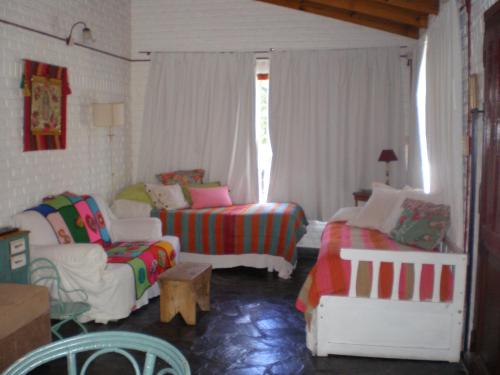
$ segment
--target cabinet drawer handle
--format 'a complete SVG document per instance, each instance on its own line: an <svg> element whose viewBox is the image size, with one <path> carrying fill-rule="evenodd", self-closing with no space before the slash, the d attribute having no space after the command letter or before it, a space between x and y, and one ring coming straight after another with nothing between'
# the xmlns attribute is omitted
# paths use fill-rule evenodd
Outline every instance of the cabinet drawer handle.
<svg viewBox="0 0 500 375"><path fill-rule="evenodd" d="M24 239L20 238L21 239L18 239L10 241L10 250L11 256L24 252L26 248Z"/></svg>
<svg viewBox="0 0 500 375"><path fill-rule="evenodd" d="M17 255L11 256L11 270L14 270L25 266L27 262L26 261L26 255L24 254L19 254Z"/></svg>

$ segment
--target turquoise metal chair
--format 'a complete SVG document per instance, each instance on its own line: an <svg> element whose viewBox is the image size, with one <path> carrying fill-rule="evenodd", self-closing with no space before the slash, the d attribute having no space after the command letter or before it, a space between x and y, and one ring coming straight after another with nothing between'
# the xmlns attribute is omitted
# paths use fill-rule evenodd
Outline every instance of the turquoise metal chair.
<svg viewBox="0 0 500 375"><path fill-rule="evenodd" d="M64 289L61 285L61 279L57 268L53 262L45 258L36 258L30 264L30 278L31 284L34 284L48 287L51 293L50 308L50 318L56 320L60 320L56 324L52 325L51 329L53 334L59 339L63 338L59 331L60 327L68 322L72 321L78 325L83 333L87 333L87 329L78 319L81 315L90 310L91 306L86 302L88 297L85 291L81 289L69 290ZM57 294L57 298L52 297Z"/></svg>
<svg viewBox="0 0 500 375"><path fill-rule="evenodd" d="M67 375L85 375L88 368L96 358L109 353L116 353L125 357L133 368L136 375L151 375L155 369L157 358L165 362L168 367L164 367L155 374L160 375L168 374L177 375L190 375L191 373L188 362L179 350L164 340L155 337L142 334L122 331L109 331L78 335L51 343L34 350L18 360L5 371L4 375L21 375L26 374L38 367L53 360L65 357L67 358ZM77 354L89 351L95 351L84 362L79 372L77 366ZM142 370L136 359L127 350L139 351L145 353L144 365Z"/></svg>

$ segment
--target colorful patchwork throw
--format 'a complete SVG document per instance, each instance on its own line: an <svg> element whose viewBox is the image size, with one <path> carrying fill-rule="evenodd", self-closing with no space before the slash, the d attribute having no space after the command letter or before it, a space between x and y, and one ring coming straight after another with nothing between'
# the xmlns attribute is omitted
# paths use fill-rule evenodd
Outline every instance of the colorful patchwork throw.
<svg viewBox="0 0 500 375"><path fill-rule="evenodd" d="M141 298L145 291L154 284L161 273L175 264L175 252L171 244L165 241L157 241L155 242L120 242L114 243L106 249L108 257L108 263L127 263L132 269L134 274L135 284L136 299Z"/></svg>
<svg viewBox="0 0 500 375"><path fill-rule="evenodd" d="M60 244L79 243L96 243L105 246L109 245L111 241L104 219L94 199L88 195L78 195L67 192L57 196L46 199L39 205L30 209L38 212L46 218L52 227L56 235Z"/></svg>
<svg viewBox="0 0 500 375"><path fill-rule="evenodd" d="M216 208L171 210L153 210L152 215L161 219L164 234L180 237L182 251L211 255L234 254L266 254L284 257L290 264L296 264L297 256L296 244L304 234L307 223L303 209L299 205L288 203L266 203L262 204L250 204Z"/></svg>
<svg viewBox="0 0 500 375"><path fill-rule="evenodd" d="M300 291L296 304L297 309L305 313L308 320L309 314L319 303L321 296L330 294L341 295L348 295L350 280L350 261L341 259L339 251L343 248L374 249L401 251L408 250L422 250L414 247L402 245L392 240L386 235L376 230L365 229L350 227L344 222L332 222L327 224L322 235L320 251L316 263L310 272ZM393 268L391 263L381 263L379 279L379 294L381 298L390 298L392 290ZM369 296L371 280L371 262L359 262L357 286L357 296ZM410 299L413 294L413 265L402 264L399 293L399 299ZM420 296L422 301L432 299L433 283L433 265L423 265L421 273ZM451 300L452 293L453 277L449 266L444 266L442 271L441 286L441 301Z"/></svg>

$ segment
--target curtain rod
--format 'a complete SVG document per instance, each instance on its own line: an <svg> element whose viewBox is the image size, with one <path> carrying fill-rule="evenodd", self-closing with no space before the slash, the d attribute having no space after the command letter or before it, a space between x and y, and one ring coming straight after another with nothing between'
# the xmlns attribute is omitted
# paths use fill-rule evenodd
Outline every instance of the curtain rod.
<svg viewBox="0 0 500 375"><path fill-rule="evenodd" d="M186 53L229 53L246 52L258 54L265 54L267 53L276 51L276 49L274 48L270 48L267 50L245 51L246 50L240 51L234 51L236 50L230 51L138 51L139 54L145 54L149 56L153 53L175 53L179 52ZM400 54L401 59L402 58L408 58L411 56L408 54ZM401 49L406 48L409 46L403 45L398 47ZM152 61L149 59L144 59L142 60L134 60L137 61ZM371 48L373 47L369 47L367 48Z"/></svg>
<svg viewBox="0 0 500 375"><path fill-rule="evenodd" d="M26 26L10 21L0 18L0 23L1 23L25 30L55 39L66 43L66 38L40 30ZM74 45L79 47L88 49L105 55L116 58L126 61L130 62L143 61L148 61L150 60L133 59L96 48L79 43L74 43Z"/></svg>
<svg viewBox="0 0 500 375"><path fill-rule="evenodd" d="M144 54L149 55L152 53L174 53L178 52L189 53L230 53L245 52L258 54L262 54L271 52L276 50L273 48L271 48L267 50L249 51L138 51L139 54Z"/></svg>

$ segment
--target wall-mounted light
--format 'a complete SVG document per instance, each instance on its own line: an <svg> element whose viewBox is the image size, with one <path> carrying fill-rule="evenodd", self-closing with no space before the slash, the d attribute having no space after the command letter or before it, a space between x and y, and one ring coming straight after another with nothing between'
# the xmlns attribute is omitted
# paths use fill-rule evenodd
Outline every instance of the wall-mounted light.
<svg viewBox="0 0 500 375"><path fill-rule="evenodd" d="M84 43L93 42L96 40L93 38L91 30L87 26L84 21L78 21L72 25L70 32L67 38L66 39L66 43L69 47L70 46L74 45L75 41L72 35L74 28L78 25L83 25L82 35L82 39Z"/></svg>
<svg viewBox="0 0 500 375"><path fill-rule="evenodd" d="M111 182L111 189L114 194L114 177L115 177L113 161L113 154L112 139L114 135L112 131L113 128L123 126L125 123L124 103L92 103L93 115L93 121L94 127L108 128L110 160Z"/></svg>
<svg viewBox="0 0 500 375"><path fill-rule="evenodd" d="M93 103L93 112L94 126L97 127L111 128L121 126L123 126L125 121L124 116L124 103Z"/></svg>

